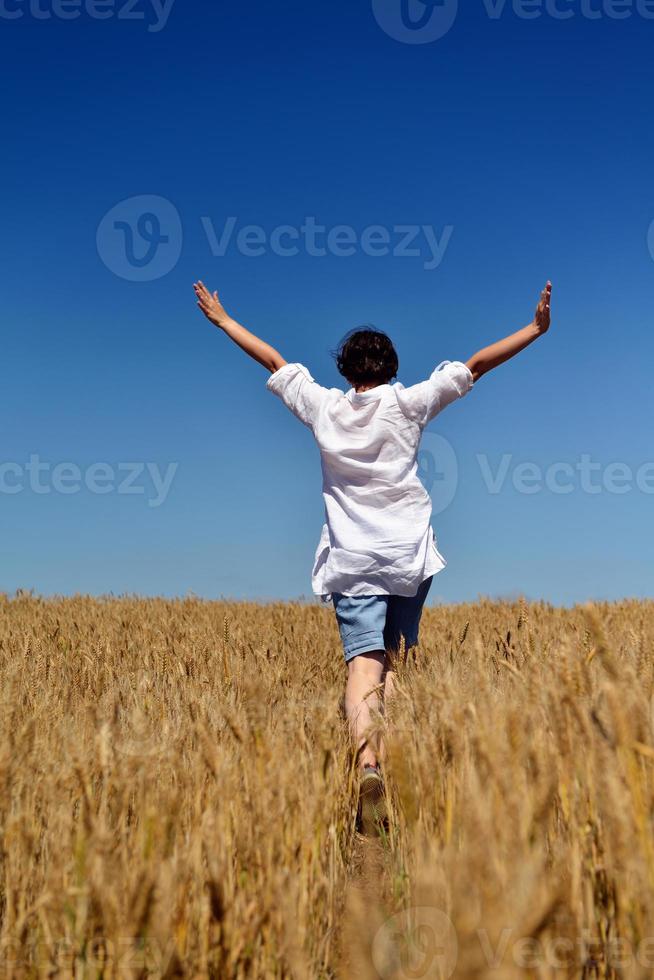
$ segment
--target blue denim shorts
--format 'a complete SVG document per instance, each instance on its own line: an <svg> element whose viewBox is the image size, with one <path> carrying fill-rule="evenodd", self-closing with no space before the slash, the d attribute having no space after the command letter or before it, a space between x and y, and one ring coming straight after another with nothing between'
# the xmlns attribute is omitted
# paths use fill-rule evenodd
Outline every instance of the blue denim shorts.
<svg viewBox="0 0 654 980"><path fill-rule="evenodd" d="M393 653L400 649L401 639L404 638L406 651L417 644L420 621L424 604L432 582L431 577L422 582L415 596L407 597L392 595L346 596L339 593L332 593L332 599L337 619L346 662L363 653L385 650Z"/></svg>

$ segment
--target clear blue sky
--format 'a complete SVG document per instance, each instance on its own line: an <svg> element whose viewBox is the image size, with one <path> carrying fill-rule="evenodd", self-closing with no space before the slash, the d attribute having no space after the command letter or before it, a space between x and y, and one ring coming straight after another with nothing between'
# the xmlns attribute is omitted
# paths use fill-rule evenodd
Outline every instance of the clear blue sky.
<svg viewBox="0 0 654 980"><path fill-rule="evenodd" d="M196 313L191 286L197 276L219 291L230 312L327 385L340 383L329 352L347 330L367 321L388 330L397 343L404 384L420 381L441 359L467 359L477 348L527 323L545 279L554 280L554 326L547 338L485 380L432 426L452 449L430 436L426 469L459 463L452 503L433 518L440 548L450 563L431 589L433 601L525 594L558 602L652 594L654 473L651 463L654 264L647 240L654 213L654 131L652 127L654 24L635 3L620 20L607 0L558 0L572 18L520 16L511 5L466 1L444 37L418 44L417 27L401 27L400 1L208 3L177 0L164 23L150 0L138 0L129 20L122 0L96 8L52 7L54 0L4 0L0 22L4 99L2 260L3 356L0 518L0 589L32 588L42 593L123 593L284 598L310 594L310 568L323 517L318 456L310 435L265 388L266 372L231 346ZM580 465L590 456L600 493L588 493L579 470L563 472L571 492L523 492L521 463L536 463L545 478L552 464ZM318 256L300 230L307 220L352 229ZM397 226L427 227L444 248L437 266L422 230L413 243L419 255L400 256ZM149 473L119 468L133 463L176 471L161 506ZM237 221L224 255L213 255L208 228L219 238L229 217ZM410 0L409 15L444 18L449 11ZM269 238L281 225L296 229L281 241L295 255L281 255ZM234 242L248 224L262 228L243 248ZM506 478L495 494L488 488L504 457ZM621 463L623 494L615 491L615 463Z"/></svg>

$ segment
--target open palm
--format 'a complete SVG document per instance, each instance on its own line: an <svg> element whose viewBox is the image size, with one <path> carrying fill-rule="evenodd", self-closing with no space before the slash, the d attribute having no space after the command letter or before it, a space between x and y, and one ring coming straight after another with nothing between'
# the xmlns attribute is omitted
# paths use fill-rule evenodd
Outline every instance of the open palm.
<svg viewBox="0 0 654 980"><path fill-rule="evenodd" d="M200 280L194 284L194 289L197 300L197 304L206 317L213 323L218 326L222 324L227 316L226 312L219 299L218 293L214 291L213 296L204 284Z"/></svg>
<svg viewBox="0 0 654 980"><path fill-rule="evenodd" d="M542 292L535 316L534 321L540 333L545 333L549 329L551 321L551 303L552 283L548 281L547 285Z"/></svg>

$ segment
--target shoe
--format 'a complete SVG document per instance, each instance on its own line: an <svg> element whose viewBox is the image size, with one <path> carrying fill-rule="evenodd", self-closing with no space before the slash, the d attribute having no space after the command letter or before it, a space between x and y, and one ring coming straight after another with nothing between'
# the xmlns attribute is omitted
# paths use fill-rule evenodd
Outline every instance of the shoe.
<svg viewBox="0 0 654 980"><path fill-rule="evenodd" d="M375 766L366 766L362 773L359 792L360 825L363 836L379 836L384 826L387 816L387 811L383 780L379 768Z"/></svg>

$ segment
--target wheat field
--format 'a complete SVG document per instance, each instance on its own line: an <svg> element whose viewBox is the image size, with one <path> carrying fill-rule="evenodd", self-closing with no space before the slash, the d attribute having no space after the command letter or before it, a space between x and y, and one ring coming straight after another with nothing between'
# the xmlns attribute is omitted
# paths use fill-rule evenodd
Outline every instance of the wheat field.
<svg viewBox="0 0 654 980"><path fill-rule="evenodd" d="M388 831L378 840L361 838L356 831L356 782L340 707L345 673L333 612L319 605L83 598L45 600L23 593L0 597L0 862L0 977L359 978L363 980L446 977L654 977L654 665L654 603L631 601L564 610L541 603L480 603L425 609L420 647L400 672L396 698L376 720L387 746Z"/></svg>

